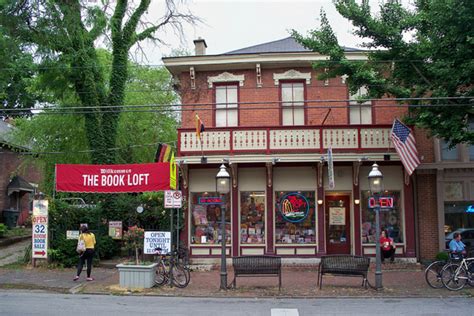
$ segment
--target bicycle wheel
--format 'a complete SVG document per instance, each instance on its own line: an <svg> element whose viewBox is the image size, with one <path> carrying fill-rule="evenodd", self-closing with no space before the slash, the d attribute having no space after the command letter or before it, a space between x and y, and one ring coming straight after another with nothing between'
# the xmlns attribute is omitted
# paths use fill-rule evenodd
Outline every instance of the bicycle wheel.
<svg viewBox="0 0 474 316"><path fill-rule="evenodd" d="M446 264L446 262L444 261L436 261L432 263L425 269L425 279L429 286L436 289L437 288L441 288L444 286L441 279L441 273L443 268Z"/></svg>
<svg viewBox="0 0 474 316"><path fill-rule="evenodd" d="M468 264L468 276L469 274L468 284L472 287L474 287L474 261L470 261Z"/></svg>
<svg viewBox="0 0 474 316"><path fill-rule="evenodd" d="M156 267L155 274L155 284L158 285L162 285L166 283L167 281L166 270L165 266L161 263Z"/></svg>
<svg viewBox="0 0 474 316"><path fill-rule="evenodd" d="M441 273L442 282L444 286L448 289L453 291L460 290L464 287L467 282L468 278L467 272L462 266L461 268L459 264L453 263L446 265L443 269Z"/></svg>
<svg viewBox="0 0 474 316"><path fill-rule="evenodd" d="M189 270L185 269L182 265L173 265L170 272L172 276L172 282L175 286L179 288L183 288L187 286L189 283L190 279L190 275Z"/></svg>

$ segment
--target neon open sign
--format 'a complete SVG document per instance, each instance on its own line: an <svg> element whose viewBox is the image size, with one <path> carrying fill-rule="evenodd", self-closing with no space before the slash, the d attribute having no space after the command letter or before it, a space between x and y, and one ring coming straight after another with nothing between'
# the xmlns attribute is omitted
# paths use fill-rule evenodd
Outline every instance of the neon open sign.
<svg viewBox="0 0 474 316"><path fill-rule="evenodd" d="M380 208L385 209L393 209L394 205L394 202L393 197L379 197L379 204ZM374 197L370 197L368 201L368 206L369 208L373 208L377 207L376 199Z"/></svg>
<svg viewBox="0 0 474 316"><path fill-rule="evenodd" d="M212 204L223 204L222 198L218 197L199 197L198 202L200 204L205 204L203 205Z"/></svg>

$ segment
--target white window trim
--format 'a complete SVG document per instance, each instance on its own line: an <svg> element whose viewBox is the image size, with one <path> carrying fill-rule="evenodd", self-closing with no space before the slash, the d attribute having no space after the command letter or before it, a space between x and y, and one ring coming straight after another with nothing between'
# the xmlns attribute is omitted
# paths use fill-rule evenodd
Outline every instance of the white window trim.
<svg viewBox="0 0 474 316"><path fill-rule="evenodd" d="M277 87L278 86L280 82L280 80L305 80L308 86L311 82L311 73L302 73L296 70L292 69L282 73L274 73L273 76L274 83Z"/></svg>
<svg viewBox="0 0 474 316"><path fill-rule="evenodd" d="M239 86L244 87L245 75L235 75L231 73L227 72L224 72L216 76L209 76L208 79L208 86L209 88L213 88L214 83L220 83L235 82L239 82Z"/></svg>

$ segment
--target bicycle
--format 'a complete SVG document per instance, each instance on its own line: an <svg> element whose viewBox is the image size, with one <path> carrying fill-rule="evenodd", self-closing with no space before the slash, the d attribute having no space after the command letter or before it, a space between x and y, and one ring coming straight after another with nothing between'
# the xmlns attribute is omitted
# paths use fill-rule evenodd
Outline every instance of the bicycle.
<svg viewBox="0 0 474 316"><path fill-rule="evenodd" d="M454 291L461 290L468 283L469 285L474 287L474 256L469 258L463 258L460 263L450 263L445 266L442 270L441 275L441 279L444 286L450 290Z"/></svg>
<svg viewBox="0 0 474 316"><path fill-rule="evenodd" d="M453 259L449 250L446 250L447 255L447 259L445 260L438 260L433 262L429 265L428 265L424 273L425 277L425 281L427 282L430 287L437 289L444 287L442 283L441 276L442 269L443 269L445 265L452 262Z"/></svg>
<svg viewBox="0 0 474 316"><path fill-rule="evenodd" d="M156 268L155 275L155 285L162 285L168 283L173 285L179 288L184 288L189 284L190 280L190 274L189 269L185 268L178 260L178 252L174 251L166 254L161 254L161 248L155 248L156 253L158 256L158 264Z"/></svg>

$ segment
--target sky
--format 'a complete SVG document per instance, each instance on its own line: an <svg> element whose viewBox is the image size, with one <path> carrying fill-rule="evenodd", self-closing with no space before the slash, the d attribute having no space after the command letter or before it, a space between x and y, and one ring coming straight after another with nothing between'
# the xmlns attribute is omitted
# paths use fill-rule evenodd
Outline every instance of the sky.
<svg viewBox="0 0 474 316"><path fill-rule="evenodd" d="M352 34L353 26L337 12L331 0L283 0L279 1L263 0L192 0L188 2L188 7L193 14L201 18L204 22L194 27L186 26L185 37L182 43L171 31L163 38L170 46L159 48L149 43L143 44L143 51L147 58L138 57L138 61L143 64L150 64L155 65L162 64L161 60L162 56L169 56L173 49L184 50L194 53L194 47L193 40L201 36L206 42L208 47L205 54L217 54L285 38L289 36L289 30L294 29L304 35L312 29L319 27L320 9L324 9L341 45L349 47L359 47L361 40ZM148 18L151 18L161 12L162 1L153 0ZM380 0L369 0L371 5L377 9Z"/></svg>

